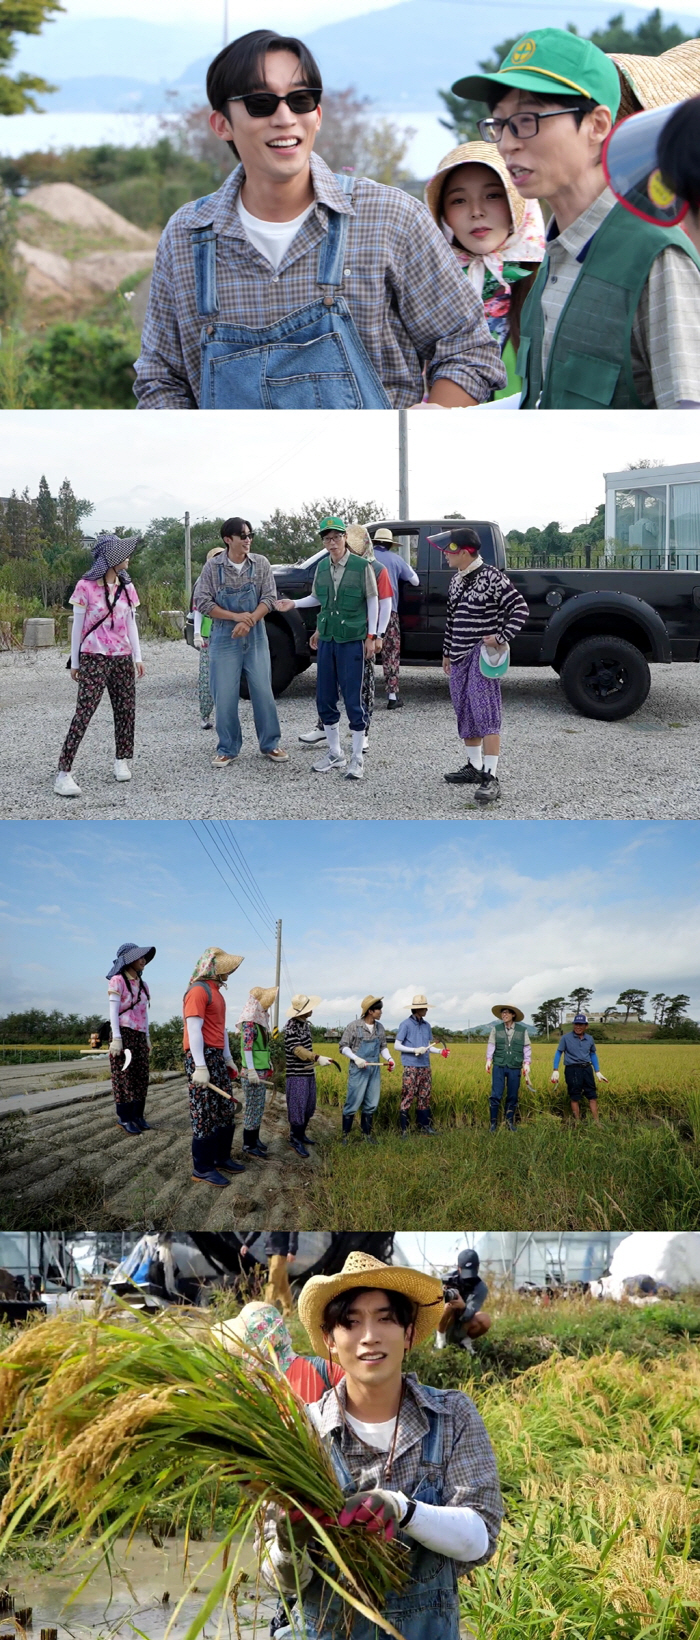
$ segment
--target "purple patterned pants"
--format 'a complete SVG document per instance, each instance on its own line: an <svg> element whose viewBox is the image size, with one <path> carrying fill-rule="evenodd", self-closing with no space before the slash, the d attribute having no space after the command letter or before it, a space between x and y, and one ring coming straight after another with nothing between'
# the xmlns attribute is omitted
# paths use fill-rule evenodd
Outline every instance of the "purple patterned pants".
<svg viewBox="0 0 700 1640"><path fill-rule="evenodd" d="M502 718L500 684L498 680L484 677L479 668L480 645L476 645L465 657L452 662L449 678L450 694L457 717L458 733L463 740L470 740L500 733Z"/></svg>

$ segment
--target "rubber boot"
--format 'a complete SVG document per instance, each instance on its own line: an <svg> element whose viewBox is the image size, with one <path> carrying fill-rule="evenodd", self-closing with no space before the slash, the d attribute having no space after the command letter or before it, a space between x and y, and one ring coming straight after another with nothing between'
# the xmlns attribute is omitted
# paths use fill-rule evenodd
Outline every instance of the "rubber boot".
<svg viewBox="0 0 700 1640"><path fill-rule="evenodd" d="M361 1116L361 1129L366 1142L376 1144L378 1140L372 1135L373 1115L362 1111Z"/></svg>
<svg viewBox="0 0 700 1640"><path fill-rule="evenodd" d="M438 1130L432 1125L432 1114L430 1108L426 1108L417 1112L418 1129L421 1134L428 1135L432 1135L436 1134Z"/></svg>
<svg viewBox="0 0 700 1640"><path fill-rule="evenodd" d="M216 1133L197 1138L193 1135L192 1142L192 1151L193 1165L191 1178L196 1182L203 1182L218 1188L226 1188L229 1184L229 1180L215 1168L215 1159L217 1139Z"/></svg>
<svg viewBox="0 0 700 1640"><path fill-rule="evenodd" d="M254 1129L244 1130L243 1135L243 1142L242 1155L262 1160L266 1159L265 1152L259 1149L258 1143L259 1129Z"/></svg>
<svg viewBox="0 0 700 1640"><path fill-rule="evenodd" d="M144 1114L145 1104L145 1100L139 1100L132 1108L133 1113L132 1119L141 1132L150 1131L150 1125L145 1120Z"/></svg>
<svg viewBox="0 0 700 1640"><path fill-rule="evenodd" d="M308 1159L310 1154L304 1143L304 1129L302 1124L290 1124L290 1143L297 1153L303 1158Z"/></svg>
<svg viewBox="0 0 700 1640"><path fill-rule="evenodd" d="M141 1130L133 1119L134 1106L130 1103L118 1103L116 1105L116 1118L123 1131L130 1135L138 1135Z"/></svg>
<svg viewBox="0 0 700 1640"><path fill-rule="evenodd" d="M343 1114L342 1121L342 1130L343 1134L342 1143L347 1146L349 1142L349 1138L353 1125L354 1119L354 1115L347 1115Z"/></svg>
<svg viewBox="0 0 700 1640"><path fill-rule="evenodd" d="M400 1127L402 1140L408 1137L410 1132L410 1112L401 1110L400 1113Z"/></svg>
<svg viewBox="0 0 700 1640"><path fill-rule="evenodd" d="M242 1163L232 1160L231 1153L234 1136L234 1123L219 1126L215 1131L216 1146L215 1151L215 1164L217 1169L227 1174L240 1173L246 1171Z"/></svg>
<svg viewBox="0 0 700 1640"><path fill-rule="evenodd" d="M507 1103L505 1110L505 1123L510 1132L515 1132L515 1127L518 1108L517 1098L512 1104Z"/></svg>

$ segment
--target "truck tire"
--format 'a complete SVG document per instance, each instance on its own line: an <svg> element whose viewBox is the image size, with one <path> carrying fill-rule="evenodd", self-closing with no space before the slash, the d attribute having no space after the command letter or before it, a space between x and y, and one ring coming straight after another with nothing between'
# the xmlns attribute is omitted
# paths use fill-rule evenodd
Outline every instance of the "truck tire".
<svg viewBox="0 0 700 1640"><path fill-rule="evenodd" d="M275 622L267 621L266 628L270 652L273 696L277 698L284 693L297 673L296 659L292 638L284 629ZM243 699L249 699L247 680L244 673L241 678L240 694Z"/></svg>
<svg viewBox="0 0 700 1640"><path fill-rule="evenodd" d="M573 647L562 664L560 675L562 688L571 705L582 715L604 721L616 721L632 715L648 697L651 681L649 665L640 650L626 640L614 635L600 635L582 640Z"/></svg>

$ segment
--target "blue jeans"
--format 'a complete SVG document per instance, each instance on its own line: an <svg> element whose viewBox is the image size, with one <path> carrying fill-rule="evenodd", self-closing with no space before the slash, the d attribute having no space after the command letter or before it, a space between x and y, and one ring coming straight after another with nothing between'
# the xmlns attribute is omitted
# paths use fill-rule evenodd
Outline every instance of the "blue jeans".
<svg viewBox="0 0 700 1640"><path fill-rule="evenodd" d="M367 729L367 717L362 702L362 688L364 668L364 643L360 640L338 643L334 640L318 639L316 697L319 716L324 725L333 725L339 723L338 697L342 695L351 729L358 731Z"/></svg>
<svg viewBox="0 0 700 1640"><path fill-rule="evenodd" d="M490 1116L492 1123L497 1121L504 1092L506 1093L505 1106L505 1121L513 1121L517 1110L519 1087L521 1075L521 1067L506 1067L494 1065L492 1069L492 1085L490 1101Z"/></svg>

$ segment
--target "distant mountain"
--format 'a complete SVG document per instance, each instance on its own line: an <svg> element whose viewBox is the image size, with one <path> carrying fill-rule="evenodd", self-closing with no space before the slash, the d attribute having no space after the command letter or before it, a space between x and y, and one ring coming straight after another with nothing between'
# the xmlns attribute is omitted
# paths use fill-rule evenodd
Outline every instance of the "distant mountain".
<svg viewBox="0 0 700 1640"><path fill-rule="evenodd" d="M608 20L616 9L616 0L592 0L579 15L575 0L493 0L487 7L478 0L403 0L397 4L310 31L306 37L318 59L326 86L338 89L352 85L371 99L377 110L406 114L439 107L438 89L448 87L459 74L472 71L497 43L524 27L561 26L574 22L585 35ZM44 101L46 110L155 111L165 107L169 88L186 104L205 102L205 71L219 44L209 27L173 28L126 17L50 23L41 37L25 39L15 62L24 71L42 73L62 87L58 94ZM700 30L700 17L664 11L664 22L678 22L687 33ZM624 7L625 22L631 27L650 13L650 5Z"/></svg>

